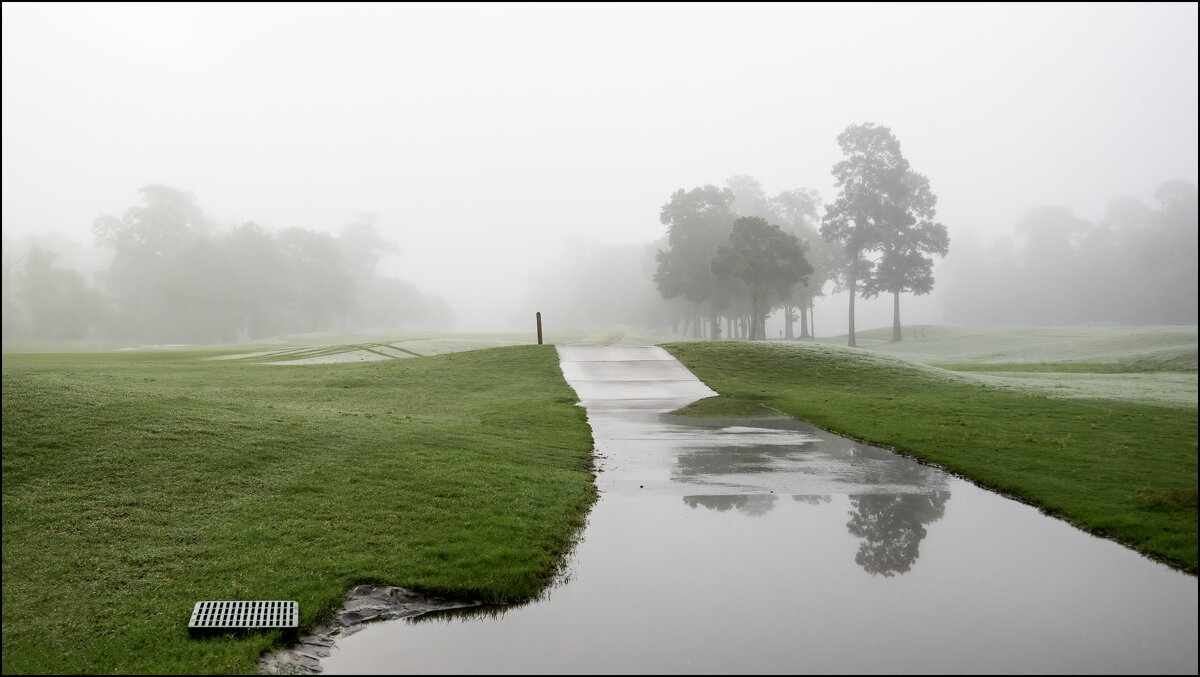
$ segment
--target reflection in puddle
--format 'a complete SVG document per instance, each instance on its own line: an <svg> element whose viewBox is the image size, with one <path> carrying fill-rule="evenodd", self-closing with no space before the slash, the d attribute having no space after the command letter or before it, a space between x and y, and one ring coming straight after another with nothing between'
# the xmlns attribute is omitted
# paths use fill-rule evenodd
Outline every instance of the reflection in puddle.
<svg viewBox="0 0 1200 677"><path fill-rule="evenodd" d="M918 557L920 544L927 534L925 526L941 518L950 492L937 491L931 494L912 494L902 495L874 494L851 496L852 514L847 526L850 533L864 540L855 557L855 562L870 573L891 576L909 571Z"/></svg>
<svg viewBox="0 0 1200 677"><path fill-rule="evenodd" d="M567 581L527 605L466 610L374 625L341 640L323 664L325 673L907 673L1195 673L1197 669L1197 580L1018 504L886 450L865 446L788 418L698 421L665 414L711 392L657 348L559 348L565 374L585 404L602 466L596 481L601 494L568 567Z"/></svg>
<svg viewBox="0 0 1200 677"><path fill-rule="evenodd" d="M777 497L772 494L764 495L759 495L742 495L720 496L716 495L690 496L683 497L684 503L693 508L700 506L720 512L724 512L733 509L749 516L763 516L774 507Z"/></svg>

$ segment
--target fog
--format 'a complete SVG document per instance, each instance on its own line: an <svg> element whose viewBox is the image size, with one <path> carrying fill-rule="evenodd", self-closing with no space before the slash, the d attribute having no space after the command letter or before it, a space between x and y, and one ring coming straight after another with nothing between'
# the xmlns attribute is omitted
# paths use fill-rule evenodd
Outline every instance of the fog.
<svg viewBox="0 0 1200 677"><path fill-rule="evenodd" d="M279 331L385 329L386 325L464 331L531 329L535 311L554 329L624 324L679 330L685 300L664 301L654 288L655 251L668 245L660 214L675 192L752 176L768 198L800 188L818 193L822 208L838 195L831 168L844 158L837 137L852 124L875 123L893 132L913 170L927 178L951 244L934 262L932 294L901 297L903 323L1196 322L1197 4L1147 4L306 4L3 4L3 231L6 339L33 321L18 307L33 244L50 253L59 274L42 292L75 299L55 312L67 318L120 306L111 266L120 254L97 240L97 219L122 219L147 204L143 187L163 186L188 196L200 216L192 224L214 243L252 221L270 238L322 233L337 241L366 220L384 245L365 249L372 263L356 270L356 313L318 319L318 309L292 307L272 320ZM830 284L813 304L811 322L818 337L847 333L847 295ZM204 333L184 325L209 321L196 313L160 336L202 341L253 339L246 327ZM891 326L892 298L886 294L856 303L858 329ZM215 243L208 259L176 284L201 288L220 282L224 255ZM784 330L777 314L765 329L770 339ZM1048 289L1067 289L1042 308Z"/></svg>

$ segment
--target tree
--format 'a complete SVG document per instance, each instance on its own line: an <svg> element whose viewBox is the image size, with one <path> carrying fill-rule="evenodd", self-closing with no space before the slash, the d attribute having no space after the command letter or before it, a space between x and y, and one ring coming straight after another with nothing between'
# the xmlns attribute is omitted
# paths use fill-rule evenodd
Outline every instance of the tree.
<svg viewBox="0 0 1200 677"><path fill-rule="evenodd" d="M668 249L658 251L656 258L657 266L654 281L664 299L682 297L696 304L708 303L710 314L711 338L719 338L719 313L728 302L728 290L712 272L711 263L719 247L727 240L735 217L731 209L733 195L730 190L708 185L688 191L681 189L672 194L671 200L662 207L659 221L668 227Z"/></svg>
<svg viewBox="0 0 1200 677"><path fill-rule="evenodd" d="M830 278L830 267L827 260L829 255L817 230L818 212L821 202L818 192L804 187L782 192L769 200L768 205L775 221L786 231L796 236L806 250L806 256L813 269L807 284L794 286L793 293L783 300L785 315L785 338L794 339L793 324L798 310L801 323L801 338L810 338L810 318L816 297L823 295L823 290Z"/></svg>
<svg viewBox="0 0 1200 677"><path fill-rule="evenodd" d="M866 256L881 246L881 231L888 216L888 196L899 193L909 166L901 154L898 142L887 127L866 123L847 127L836 139L846 158L834 165L832 170L839 192L834 202L827 205L821 229L822 237L840 247L843 255L837 263L836 275L849 294L848 346L855 347L854 307L859 281L869 279L874 263Z"/></svg>
<svg viewBox="0 0 1200 677"><path fill-rule="evenodd" d="M229 265L229 284L235 291L232 299L233 311L240 317L236 322L236 331L250 339L258 339L268 334L266 318L270 307L285 300L287 287L288 273L282 253L274 238L255 222L249 221L235 228L222 239L221 245Z"/></svg>
<svg viewBox="0 0 1200 677"><path fill-rule="evenodd" d="M392 254L398 251L397 245L380 234L377 226L378 216L368 213L357 213L352 221L342 228L338 239L347 279L344 291L348 296L340 302L342 332L345 332L346 316L353 309L360 320L364 319L360 312L366 305L364 295L370 283L374 279L379 262L387 255Z"/></svg>
<svg viewBox="0 0 1200 677"><path fill-rule="evenodd" d="M1161 185L1154 193L1160 208L1152 214L1143 254L1147 259L1153 261L1152 274L1148 284L1154 316L1169 323L1195 323L1197 319L1197 259L1198 231L1197 188L1195 184L1179 181L1171 181Z"/></svg>
<svg viewBox="0 0 1200 677"><path fill-rule="evenodd" d="M786 298L797 284L804 283L813 269L806 259L804 249L796 237L758 217L740 217L733 224L728 244L720 246L711 264L714 274L723 279L735 278L746 284L752 306L750 340L765 338L762 324L770 311L768 299L772 294L781 299Z"/></svg>
<svg viewBox="0 0 1200 677"><path fill-rule="evenodd" d="M92 226L98 243L113 249L114 255L110 268L104 275L106 285L112 293L117 307L117 323L129 334L144 338L168 336L167 322L171 313L167 305L165 282L169 273L177 264L177 256L192 239L207 232L211 226L191 194L175 188L153 183L138 190L144 204L129 207L120 219L110 216L100 216Z"/></svg>
<svg viewBox="0 0 1200 677"><path fill-rule="evenodd" d="M775 216L761 183L755 178L749 175L739 174L727 179L726 186L733 196L733 200L731 206L736 216L754 216L770 220Z"/></svg>
<svg viewBox="0 0 1200 677"><path fill-rule="evenodd" d="M19 280L20 298L27 313L33 338L56 341L85 339L93 334L103 317L107 300L99 291L89 285L78 271L56 265L57 254L34 245L26 255Z"/></svg>
<svg viewBox="0 0 1200 677"><path fill-rule="evenodd" d="M886 291L893 295L893 325L892 342L902 341L899 305L899 293L909 292L919 295L928 294L933 288L932 259L926 255L935 254L945 256L948 252L949 240L946 226L934 221L936 213L936 197L931 191L926 177L909 170L904 173L901 181L885 184L892 191L883 198L883 219L879 230L881 255L870 278L864 281L863 293L868 299Z"/></svg>
<svg viewBox="0 0 1200 677"><path fill-rule="evenodd" d="M309 315L311 331L317 331L328 327L329 319L336 314L343 318L350 280L342 259L339 243L332 235L294 227L286 229L279 234L279 244L286 267L289 271L289 295Z"/></svg>

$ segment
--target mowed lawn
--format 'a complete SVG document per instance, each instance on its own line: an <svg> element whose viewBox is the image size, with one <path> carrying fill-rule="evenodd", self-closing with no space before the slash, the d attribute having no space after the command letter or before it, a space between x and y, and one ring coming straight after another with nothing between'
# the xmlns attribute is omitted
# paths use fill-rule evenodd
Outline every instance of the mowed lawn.
<svg viewBox="0 0 1200 677"><path fill-rule="evenodd" d="M720 395L687 407L683 412L699 415L744 414L762 404L835 432L933 462L982 485L1025 501L1097 535L1109 537L1193 575L1197 573L1197 410L1195 406L1163 405L1110 398L1058 398L1035 392L994 387L968 376L867 351L811 343L687 342L663 346Z"/></svg>
<svg viewBox="0 0 1200 677"><path fill-rule="evenodd" d="M596 496L591 467L592 440L585 415L560 373L556 351L551 345L510 347L400 360L335 365L283 366L205 359L214 353L141 352L5 356L3 363L3 673L253 673L260 652L279 644L280 633L192 640L185 629L193 606L200 600L298 600L302 629L336 608L351 585L368 582L409 586L429 592L500 602L529 599L545 589L575 539Z"/></svg>

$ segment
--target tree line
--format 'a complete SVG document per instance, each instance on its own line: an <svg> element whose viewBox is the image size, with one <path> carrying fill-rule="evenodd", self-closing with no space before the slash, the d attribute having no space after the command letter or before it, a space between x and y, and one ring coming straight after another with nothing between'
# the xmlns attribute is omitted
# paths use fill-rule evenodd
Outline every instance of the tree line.
<svg viewBox="0 0 1200 677"><path fill-rule="evenodd" d="M932 255L945 256L950 246L946 226L936 221L936 199L927 178L911 169L894 134L887 127L867 123L849 126L837 139L845 157L831 169L839 192L818 220L821 199L816 191L799 187L768 199L759 183L750 176L734 176L723 189L709 185L688 190L678 189L660 211L660 222L668 228L666 248L658 250L654 282L663 299L683 298L693 306L681 329L697 337L717 339L723 335L735 338L764 339L766 318L779 309L784 310L785 338L794 338L793 322L800 320L800 338L808 338L812 307L829 283L849 293L849 345L855 346L854 303L858 294L868 298L890 293L893 298L893 341L901 340L900 293L926 294L933 290Z"/></svg>
<svg viewBox="0 0 1200 677"><path fill-rule="evenodd" d="M1104 321L1138 324L1196 324L1198 315L1197 280L1198 243L1197 186L1189 182L1167 181L1154 192L1155 205L1133 198L1113 199L1097 223L1078 217L1065 207L1050 205L1030 210L1016 228L1016 237L987 242L967 239L960 242L954 259L944 267L947 289L944 297L946 320L960 324L1015 324L1048 325Z"/></svg>
<svg viewBox="0 0 1200 677"><path fill-rule="evenodd" d="M405 281L379 274L377 266L382 257L395 251L397 246L380 235L374 215L358 214L335 235L293 227L272 233L252 221L222 230L201 210L192 194L166 185L149 185L138 190L143 203L129 207L121 217L103 215L93 225L96 242L111 254L111 261L93 286L81 272L60 264L56 253L35 246L4 267L4 340L128 340L157 343L215 343L253 340L279 334L325 331L340 332L407 327L445 328L454 320L448 306Z"/></svg>

